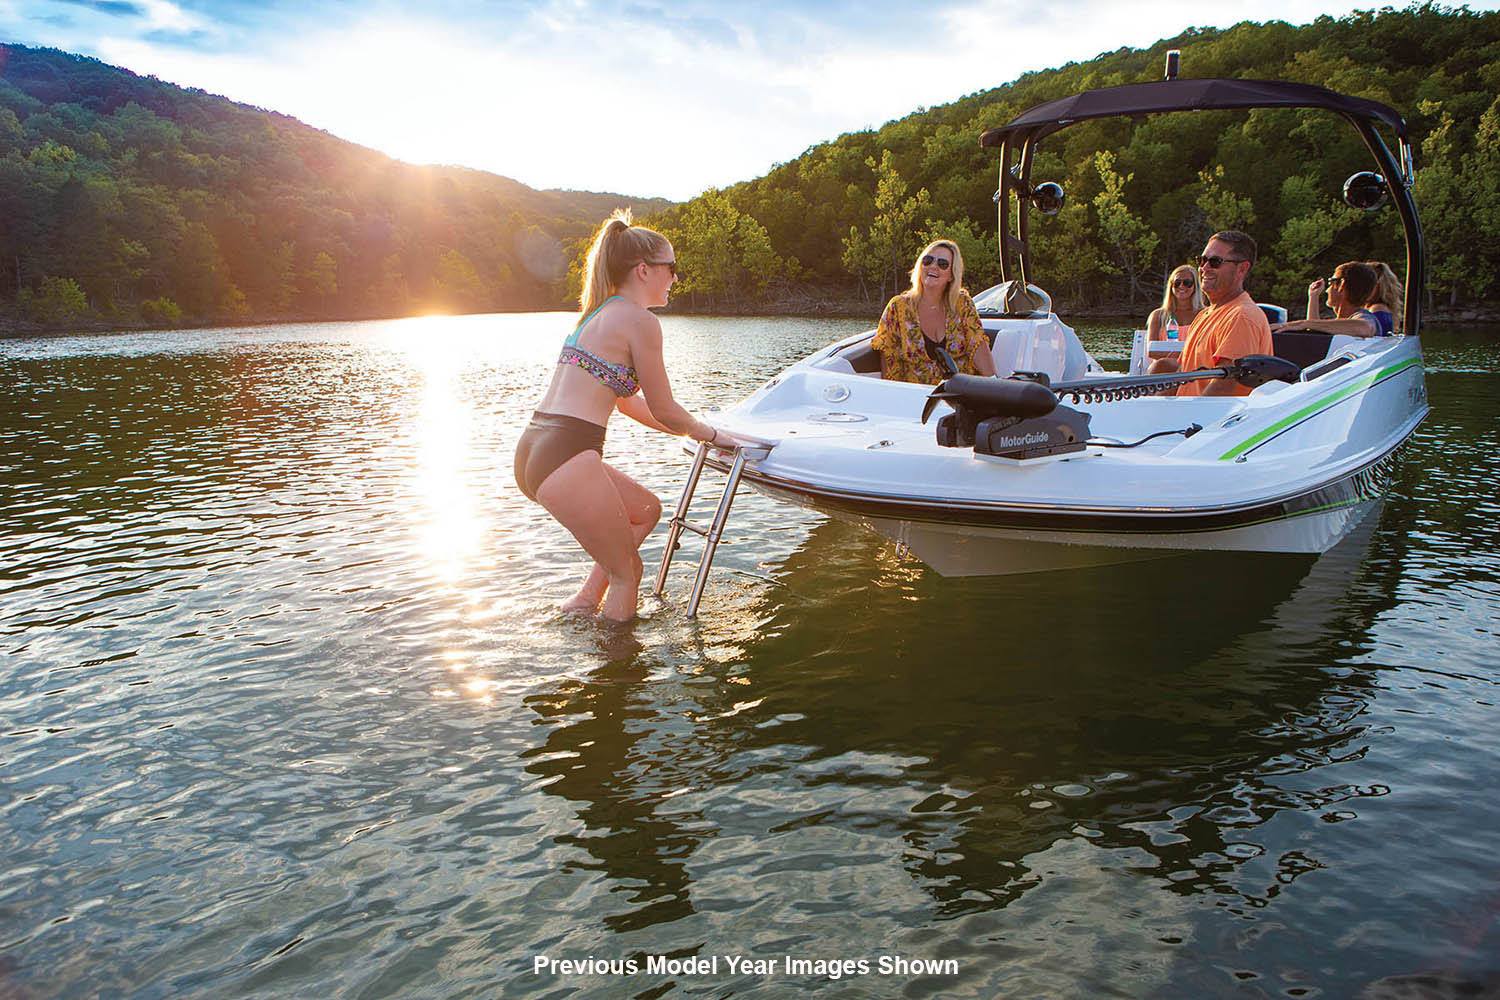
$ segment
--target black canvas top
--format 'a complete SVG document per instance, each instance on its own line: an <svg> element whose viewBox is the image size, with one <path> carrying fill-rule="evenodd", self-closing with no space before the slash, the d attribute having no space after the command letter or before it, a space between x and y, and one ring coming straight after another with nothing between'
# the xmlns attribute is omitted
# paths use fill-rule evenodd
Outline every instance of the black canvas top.
<svg viewBox="0 0 1500 1000"><path fill-rule="evenodd" d="M1002 127L987 130L981 137L981 146L997 147L1008 137L1040 138L1077 121L1107 117L1211 109L1286 108L1320 108L1386 124L1403 140L1407 134L1405 122L1397 111L1379 102L1347 96L1313 85L1286 82L1231 79L1177 79L1119 86L1088 91L1033 107Z"/></svg>

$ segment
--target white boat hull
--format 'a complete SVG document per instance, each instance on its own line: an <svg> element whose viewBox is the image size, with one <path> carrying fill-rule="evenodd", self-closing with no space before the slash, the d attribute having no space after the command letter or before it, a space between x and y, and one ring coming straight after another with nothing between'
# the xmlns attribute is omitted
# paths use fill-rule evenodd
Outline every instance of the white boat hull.
<svg viewBox="0 0 1500 1000"><path fill-rule="evenodd" d="M972 448L941 447L919 417L929 387L886 382L856 374L826 350L794 366L721 417L729 431L770 445L764 457L745 467L744 482L767 495L867 525L905 548L945 576L1000 575L1105 565L1204 550L1313 554L1327 551L1354 528L1383 494L1389 464L1427 412L1420 349L1415 337L1358 344L1355 357L1307 382L1268 384L1247 397L1144 398L1075 406L1090 415L1094 438L1129 443L1154 432L1201 425L1193 435L1171 434L1134 448L1095 446L1067 456L1012 462L975 455Z"/></svg>

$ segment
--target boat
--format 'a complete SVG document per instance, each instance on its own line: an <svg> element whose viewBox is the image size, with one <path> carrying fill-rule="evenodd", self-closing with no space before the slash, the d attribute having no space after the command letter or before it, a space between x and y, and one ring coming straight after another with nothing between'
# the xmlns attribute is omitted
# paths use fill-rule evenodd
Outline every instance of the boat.
<svg viewBox="0 0 1500 1000"><path fill-rule="evenodd" d="M994 575L1096 566L1201 550L1277 553L1324 553L1351 531L1382 497L1394 458L1428 413L1419 331L1424 293L1423 241L1412 193L1414 166L1411 140L1401 114L1384 104L1298 83L1228 79L1177 79L1170 58L1168 79L1084 92L1034 107L979 140L999 154L1000 283L975 297L1000 375L992 378L954 374L937 387L881 380L871 330L834 342L785 369L715 420L745 445L733 471L762 494L873 528L945 576ZM1076 123L1107 117L1261 108L1321 109L1343 119L1360 134L1376 168L1355 173L1344 186L1345 201L1368 211L1393 202L1407 241L1403 336L1358 338L1317 331L1275 334L1275 355L1242 359L1227 368L1162 376L1106 371L1058 316L1030 256L1031 213L1055 214L1065 197L1058 184L1031 182L1034 155L1041 141ZM1174 382L1208 377L1234 377L1253 390L1238 397L1158 395ZM734 454L709 451L703 460L727 473ZM1395 138L1394 154L1381 131Z"/></svg>

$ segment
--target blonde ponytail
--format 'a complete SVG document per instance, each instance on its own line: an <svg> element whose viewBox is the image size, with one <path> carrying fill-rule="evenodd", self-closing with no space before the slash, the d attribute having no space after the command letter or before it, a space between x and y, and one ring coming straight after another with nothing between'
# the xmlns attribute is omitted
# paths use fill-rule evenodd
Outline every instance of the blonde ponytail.
<svg viewBox="0 0 1500 1000"><path fill-rule="evenodd" d="M631 224L632 215L629 209L617 209L601 226L587 256L579 311L585 316L601 306L620 286L631 269L642 262L664 253L670 245L666 238L653 230Z"/></svg>

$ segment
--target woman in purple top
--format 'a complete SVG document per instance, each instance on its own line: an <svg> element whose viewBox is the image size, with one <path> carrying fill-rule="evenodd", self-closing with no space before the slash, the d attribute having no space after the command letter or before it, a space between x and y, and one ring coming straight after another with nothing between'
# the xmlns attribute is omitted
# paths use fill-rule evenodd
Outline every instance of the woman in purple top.
<svg viewBox="0 0 1500 1000"><path fill-rule="evenodd" d="M1273 332L1307 330L1360 337L1386 336L1391 333L1392 315L1388 312L1376 313L1365 307L1377 292L1379 274L1365 262L1350 261L1339 265L1330 279L1316 279L1308 287L1307 318L1273 326ZM1335 312L1332 319L1322 319L1319 298L1326 291L1326 303Z"/></svg>

